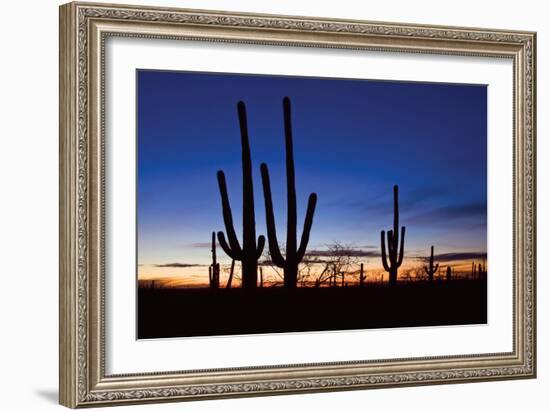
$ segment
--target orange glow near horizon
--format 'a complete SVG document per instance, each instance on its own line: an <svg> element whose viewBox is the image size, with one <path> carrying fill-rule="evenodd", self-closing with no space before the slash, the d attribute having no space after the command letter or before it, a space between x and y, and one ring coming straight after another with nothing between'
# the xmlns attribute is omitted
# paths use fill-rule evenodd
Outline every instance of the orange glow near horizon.
<svg viewBox="0 0 550 411"><path fill-rule="evenodd" d="M139 265L138 270L138 280L140 285L164 288L196 288L209 286L209 266L201 265L190 267L164 267L153 265ZM487 267L483 260L463 260L450 263L440 263L439 270L433 275L436 279L440 277L444 279L446 275L446 268L450 266L454 277L463 278L471 278L472 262L474 262L477 270L478 264ZM379 283L388 281L388 273L378 264L373 264L364 263L365 283ZM398 278L402 281L419 280L417 274L425 264L417 260L409 263L405 261L399 270ZM276 286L282 284L282 269L277 268L277 270L270 266L261 266L265 286ZM344 276L346 284L351 285L358 284L360 267L358 263L344 272ZM230 264L221 264L220 287L224 288L228 282L230 268ZM322 269L321 263L318 267L312 267L310 277L304 282L304 286L313 286ZM240 264L236 261L232 286L236 288L240 287ZM337 285L341 284L342 278L340 274L337 278ZM322 286L328 285L326 281ZM257 280L260 281L260 273Z"/></svg>

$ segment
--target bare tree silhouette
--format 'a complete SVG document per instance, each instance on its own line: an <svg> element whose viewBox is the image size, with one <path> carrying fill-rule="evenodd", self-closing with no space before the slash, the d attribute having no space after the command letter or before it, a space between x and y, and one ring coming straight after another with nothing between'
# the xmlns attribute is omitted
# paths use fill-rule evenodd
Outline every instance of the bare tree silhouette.
<svg viewBox="0 0 550 411"><path fill-rule="evenodd" d="M281 253L277 238L268 167L265 163L261 163L261 170L265 204L268 241L271 259L275 265L284 269L284 288L295 288L297 284L298 266L305 254L310 235L317 198L315 193L310 193L300 245L297 248L297 220L295 175L291 121L291 110L289 97L285 97L283 101L286 160L287 194L287 233L285 258Z"/></svg>
<svg viewBox="0 0 550 411"><path fill-rule="evenodd" d="M241 102L237 104L241 136L243 184L243 244L241 248L235 232L224 172L220 169L217 173L218 183L221 197L224 223L229 243L229 245L222 230L218 232L218 238L220 245L226 254L234 260L241 261L242 269L242 288L257 288L257 261L261 255L265 244L265 236L259 235L256 245L256 237L254 203L252 168L245 104Z"/></svg>
<svg viewBox="0 0 550 411"><path fill-rule="evenodd" d="M400 247L398 252L399 240L399 220L398 187L396 184L393 189L394 195L394 213L393 230L387 231L388 255L386 255L385 238L385 231L381 230L381 250L382 254L381 256L384 269L389 273L389 284L393 286L397 283L398 269L401 265L403 260L404 242L406 226L401 227Z"/></svg>

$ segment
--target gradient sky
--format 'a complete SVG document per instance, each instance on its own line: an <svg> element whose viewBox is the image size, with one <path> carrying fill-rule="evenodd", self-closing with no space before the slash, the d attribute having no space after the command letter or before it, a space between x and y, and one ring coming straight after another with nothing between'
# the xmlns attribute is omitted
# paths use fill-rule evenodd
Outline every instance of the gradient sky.
<svg viewBox="0 0 550 411"><path fill-rule="evenodd" d="M434 245L437 253L486 252L487 159L486 140L487 95L485 86L272 76L154 71L138 70L137 75L138 206L138 262L142 265L177 263L184 264L210 264L209 242L212 231L224 230L216 173L220 169L225 171L237 234L241 239L241 149L236 105L239 100L246 102L254 175L257 233L265 234L264 206L259 166L262 161L269 165L279 240L286 238L286 200L282 98L287 96L291 98L294 141L299 230L300 237L308 194L315 192L319 195L308 249L323 250L326 244L335 241L379 253L379 232L392 226L392 185L399 184L401 224L407 227L405 247L407 258L428 254L430 245ZM229 261L218 247L222 263Z"/></svg>

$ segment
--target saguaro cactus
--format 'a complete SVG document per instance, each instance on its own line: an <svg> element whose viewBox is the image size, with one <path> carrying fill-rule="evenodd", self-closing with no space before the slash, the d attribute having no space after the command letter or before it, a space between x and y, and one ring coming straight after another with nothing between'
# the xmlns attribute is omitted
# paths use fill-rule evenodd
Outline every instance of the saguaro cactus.
<svg viewBox="0 0 550 411"><path fill-rule="evenodd" d="M232 285L233 275L234 277L235 260L233 259L231 263L230 271L228 279L226 286L226 288L230 289Z"/></svg>
<svg viewBox="0 0 550 411"><path fill-rule="evenodd" d="M359 284L361 288L362 286L363 288L365 279L364 272L364 265L362 262L360 265L360 271Z"/></svg>
<svg viewBox="0 0 550 411"><path fill-rule="evenodd" d="M402 265L404 249L405 227L404 225L401 229L400 245L399 242L399 218L398 195L398 187L396 184L393 188L394 196L394 211L393 230L389 230L387 233L388 254L386 254L385 238L386 234L384 230L381 231L381 256L384 269L389 273L389 284L394 286L397 282L398 268Z"/></svg>
<svg viewBox="0 0 550 411"><path fill-rule="evenodd" d="M224 223L228 239L228 243L223 232L218 231L218 238L220 245L226 254L234 260L241 261L242 267L242 288L257 288L257 262L263 251L265 243L265 236L259 235L256 245L256 237L254 203L252 168L245 104L240 101L237 106L241 134L243 185L243 209L242 213L243 223L242 249L239 243L234 229L232 213L228 196L225 175L222 170L217 172L218 183L221 197Z"/></svg>
<svg viewBox="0 0 550 411"><path fill-rule="evenodd" d="M211 247L212 259L212 263L209 269L209 280L210 288L217 289L219 288L220 280L220 266L217 262L216 253L216 236L215 232L212 232L212 240Z"/></svg>
<svg viewBox="0 0 550 411"><path fill-rule="evenodd" d="M438 270L439 264L435 264L435 267L434 264L434 246L431 246L431 253L429 261L429 265L424 267L425 272L428 274L430 282L434 281L433 280L434 273Z"/></svg>
<svg viewBox="0 0 550 411"><path fill-rule="evenodd" d="M446 279L447 281L451 281L452 279L452 270L450 266L447 266L446 275Z"/></svg>
<svg viewBox="0 0 550 411"><path fill-rule="evenodd" d="M295 288L297 284L298 266L305 254L310 235L317 198L316 193L310 193L302 235L299 247L297 247L297 215L296 198L295 175L291 121L291 109L289 97L285 97L283 101L284 125L286 156L287 210L287 233L285 258L281 253L277 238L268 167L265 163L261 163L261 169L266 215L267 232L270 255L273 264L284 269L284 287L289 288Z"/></svg>

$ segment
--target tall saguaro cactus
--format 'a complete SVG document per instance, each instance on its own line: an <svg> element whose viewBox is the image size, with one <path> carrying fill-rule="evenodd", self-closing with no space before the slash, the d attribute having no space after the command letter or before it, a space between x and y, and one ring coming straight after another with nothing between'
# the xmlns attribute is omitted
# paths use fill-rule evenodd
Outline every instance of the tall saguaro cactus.
<svg viewBox="0 0 550 411"><path fill-rule="evenodd" d="M211 247L212 259L212 263L209 269L209 280L210 288L214 289L218 289L220 284L220 266L217 262L216 253L216 236L215 232L212 232L212 242Z"/></svg>
<svg viewBox="0 0 550 411"><path fill-rule="evenodd" d="M430 282L432 282L433 281L434 273L438 270L439 264L434 265L434 247L432 244L431 249L431 253L429 261L429 265L424 267L425 272L428 274Z"/></svg>
<svg viewBox="0 0 550 411"><path fill-rule="evenodd" d="M297 216L295 174L291 121L291 107L289 98L285 97L283 101L284 125L286 156L287 214L287 232L285 257L281 254L277 238L271 191L268 167L265 163L261 163L261 170L266 216L267 234L270 254L273 264L284 269L284 288L295 288L297 284L298 266L305 254L310 235L317 198L316 193L310 193L302 235L299 247L297 245Z"/></svg>
<svg viewBox="0 0 550 411"><path fill-rule="evenodd" d="M405 226L401 227L401 235L399 238L399 218L398 195L398 186L394 185L393 189L394 197L394 209L393 230L389 230L387 233L388 254L386 254L386 245L385 247L386 234L384 230L381 231L381 256L384 269L389 273L389 284L394 286L397 282L398 270L402 263L404 250Z"/></svg>
<svg viewBox="0 0 550 411"><path fill-rule="evenodd" d="M447 266L446 273L446 279L447 281L451 281L452 279L452 270L450 266Z"/></svg>
<svg viewBox="0 0 550 411"><path fill-rule="evenodd" d="M234 260L241 261L242 267L242 288L257 288L257 262L263 251L265 243L265 237L261 234L256 241L255 217L253 187L252 166L245 105L242 101L237 104L240 128L242 153L242 171L243 175L242 182L243 205L242 216L243 222L242 249L239 243L234 228L232 213L228 196L225 175L221 169L216 173L221 197L224 223L227 234L228 242L222 231L217 232L220 245L226 254Z"/></svg>

